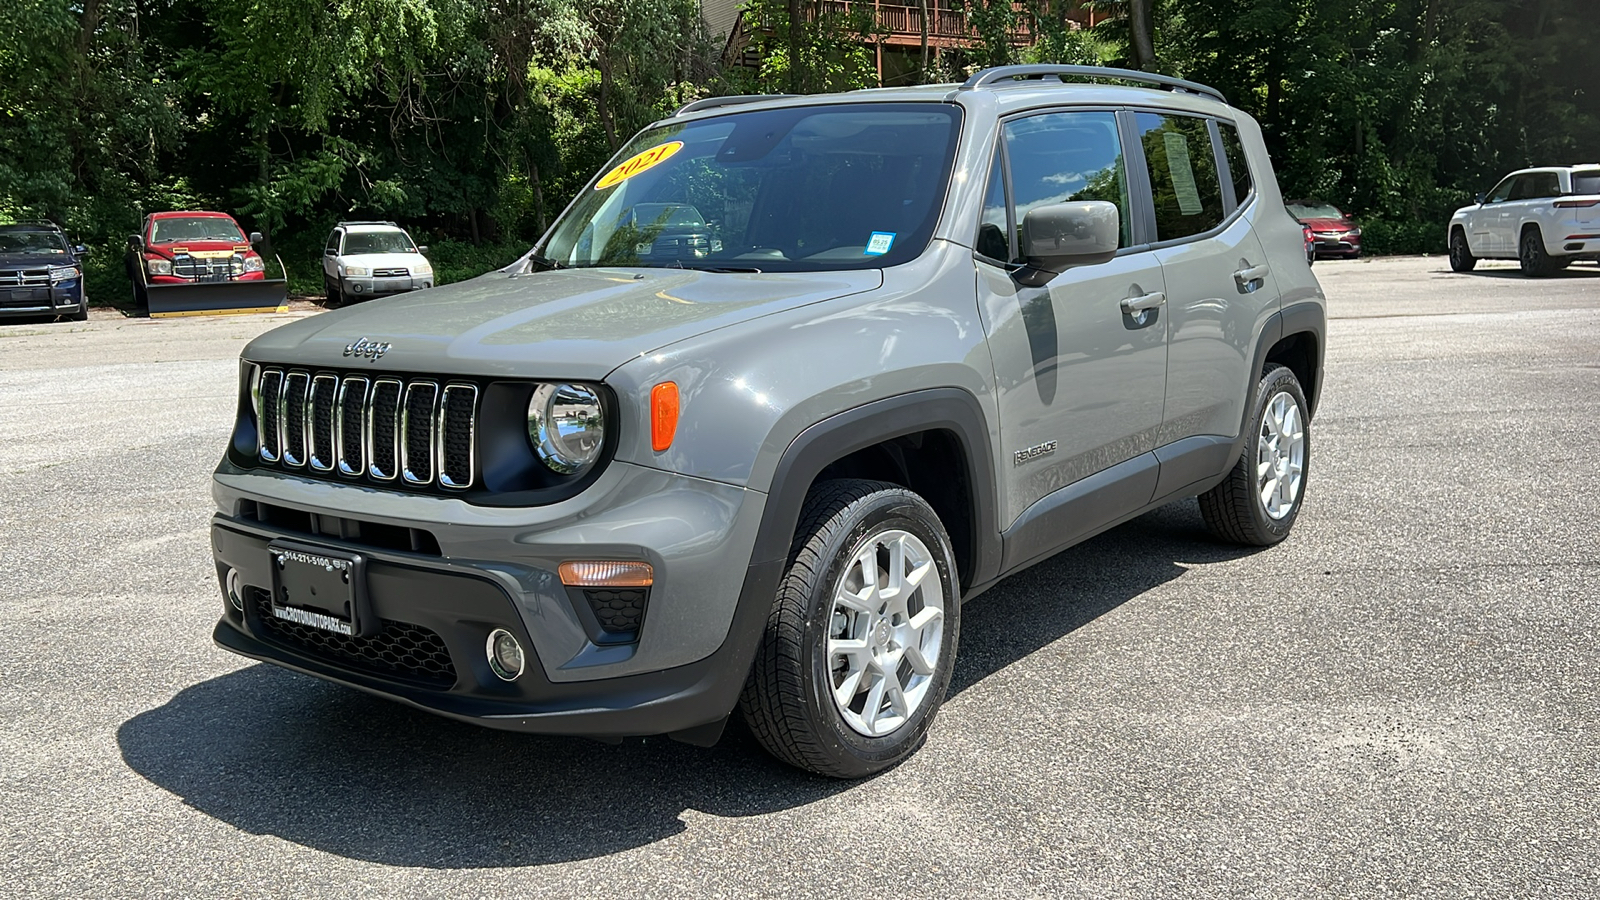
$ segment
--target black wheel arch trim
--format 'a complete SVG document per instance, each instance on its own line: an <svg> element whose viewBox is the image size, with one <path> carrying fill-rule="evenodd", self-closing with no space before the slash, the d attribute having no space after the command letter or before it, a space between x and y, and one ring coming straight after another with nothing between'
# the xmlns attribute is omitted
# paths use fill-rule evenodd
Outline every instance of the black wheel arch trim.
<svg viewBox="0 0 1600 900"><path fill-rule="evenodd" d="M900 437L920 432L944 430L955 435L964 458L971 491L970 572L958 573L963 585L982 583L999 570L1001 553L998 535L995 469L983 410L974 394L958 388L932 388L874 401L833 415L804 429L787 447L776 466L752 555L752 564L781 561L786 563L805 498L817 476L831 463L857 451Z"/></svg>

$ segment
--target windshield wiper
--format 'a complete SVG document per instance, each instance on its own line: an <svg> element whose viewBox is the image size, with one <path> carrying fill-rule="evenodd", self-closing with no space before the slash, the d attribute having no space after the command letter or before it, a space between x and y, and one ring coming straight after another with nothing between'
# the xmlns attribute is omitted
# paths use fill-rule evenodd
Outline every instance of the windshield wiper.
<svg viewBox="0 0 1600 900"><path fill-rule="evenodd" d="M531 274L531 270L533 266L537 266L541 267L545 270L551 270L567 268L565 264L559 262L548 258L536 252L529 254L526 258L528 262L528 271L519 274Z"/></svg>

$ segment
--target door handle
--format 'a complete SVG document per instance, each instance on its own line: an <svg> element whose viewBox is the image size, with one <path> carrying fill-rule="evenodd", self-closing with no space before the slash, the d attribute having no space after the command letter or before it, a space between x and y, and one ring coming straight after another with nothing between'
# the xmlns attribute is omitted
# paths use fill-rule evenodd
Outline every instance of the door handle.
<svg viewBox="0 0 1600 900"><path fill-rule="evenodd" d="M1122 311L1127 314L1132 315L1164 305L1166 298L1164 292L1152 292L1142 295L1123 299L1120 304Z"/></svg>
<svg viewBox="0 0 1600 900"><path fill-rule="evenodd" d="M1264 280L1270 272L1270 267L1265 264L1237 270L1234 274L1236 281L1242 286L1248 287L1251 283Z"/></svg>

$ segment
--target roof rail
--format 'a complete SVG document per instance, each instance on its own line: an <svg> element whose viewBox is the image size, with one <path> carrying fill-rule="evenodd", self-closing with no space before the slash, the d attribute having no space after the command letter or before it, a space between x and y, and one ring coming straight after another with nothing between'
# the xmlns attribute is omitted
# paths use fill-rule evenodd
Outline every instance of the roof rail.
<svg viewBox="0 0 1600 900"><path fill-rule="evenodd" d="M62 227L50 220L20 220L10 223L4 223L1 227L32 227L34 228L43 227L51 229L55 231L62 231Z"/></svg>
<svg viewBox="0 0 1600 900"><path fill-rule="evenodd" d="M675 112L674 116L710 109L769 100L789 98L798 95L790 94L769 94L765 95L740 95L704 98L690 102L681 107Z"/></svg>
<svg viewBox="0 0 1600 900"><path fill-rule="evenodd" d="M352 225L381 225L395 227L401 227L392 221L348 220L350 221L341 221L336 224L336 227L340 227Z"/></svg>
<svg viewBox="0 0 1600 900"><path fill-rule="evenodd" d="M1065 82L1065 76L1089 79L1112 79L1134 82L1211 97L1223 103L1227 102L1223 94L1217 89L1194 82L1153 73L1116 68L1074 65L1033 64L1000 66L982 70L974 74L961 86L960 90L971 90L988 87L1008 80L1037 77L1041 78L1053 76L1059 81Z"/></svg>

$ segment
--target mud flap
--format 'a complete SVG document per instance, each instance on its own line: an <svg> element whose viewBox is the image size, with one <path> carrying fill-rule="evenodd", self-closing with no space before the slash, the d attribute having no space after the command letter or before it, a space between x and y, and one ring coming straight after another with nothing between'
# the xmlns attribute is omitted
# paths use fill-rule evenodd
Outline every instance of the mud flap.
<svg viewBox="0 0 1600 900"><path fill-rule="evenodd" d="M286 311L287 284L285 279L255 281L239 281L192 284L150 284L145 287L148 300L148 313L152 318L161 317L238 314Z"/></svg>

